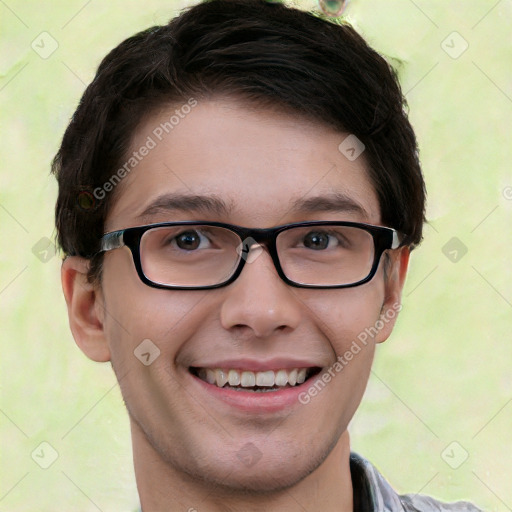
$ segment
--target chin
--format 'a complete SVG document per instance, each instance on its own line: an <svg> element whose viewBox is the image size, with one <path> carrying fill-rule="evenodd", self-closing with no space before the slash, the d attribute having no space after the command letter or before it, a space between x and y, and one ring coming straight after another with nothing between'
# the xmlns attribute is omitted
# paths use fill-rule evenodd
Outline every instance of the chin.
<svg viewBox="0 0 512 512"><path fill-rule="evenodd" d="M261 495L281 492L293 487L316 469L317 465L309 463L304 463L297 465L292 465L289 460L284 460L279 464L265 463L261 460L250 469L242 464L235 465L231 464L229 468L207 468L188 474L195 480L201 480L221 492L240 495Z"/></svg>
<svg viewBox="0 0 512 512"><path fill-rule="evenodd" d="M212 451L203 452L201 456L192 459L178 461L174 459L170 464L179 465L184 472L195 481L201 481L212 488L212 492L221 494L255 496L282 492L295 486L318 468L328 456L330 449L329 443L320 446L315 443L310 443L307 450L287 441L271 442L262 441L256 445L250 442L245 443L240 450L224 449L219 446ZM201 467L196 463L202 461Z"/></svg>

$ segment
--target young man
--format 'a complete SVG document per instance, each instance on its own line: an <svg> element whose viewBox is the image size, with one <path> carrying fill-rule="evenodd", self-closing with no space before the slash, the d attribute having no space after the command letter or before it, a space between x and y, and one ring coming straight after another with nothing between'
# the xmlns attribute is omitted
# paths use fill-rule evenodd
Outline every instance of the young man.
<svg viewBox="0 0 512 512"><path fill-rule="evenodd" d="M56 219L60 244L66 256L61 272L73 337L87 356L96 361L111 361L129 413L137 484L143 511L391 511L478 510L467 503L443 505L428 497L397 495L368 461L351 452L347 427L364 393L376 345L389 337L398 313L411 248L420 242L424 217L424 189L414 133L403 110L404 98L390 66L349 26L333 24L307 13L258 0L215 0L193 7L166 26L153 27L123 42L104 59L69 125L53 167L59 183Z"/></svg>

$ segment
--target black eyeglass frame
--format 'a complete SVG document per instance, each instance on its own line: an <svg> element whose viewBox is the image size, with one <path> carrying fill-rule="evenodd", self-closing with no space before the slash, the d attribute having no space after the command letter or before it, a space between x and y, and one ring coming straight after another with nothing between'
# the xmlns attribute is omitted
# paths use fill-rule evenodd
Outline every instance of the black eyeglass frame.
<svg viewBox="0 0 512 512"><path fill-rule="evenodd" d="M401 233L392 228L348 221L314 221L286 224L271 228L248 228L219 222L201 221L183 221L175 222L158 223L118 230L104 234L100 242L101 246L100 253L126 246L130 249L136 270L141 281L148 286L161 289L186 290L203 290L219 288L229 285L237 279L242 271L246 262L246 258L242 257L230 278L218 284L203 286L182 286L166 285L152 281L146 277L142 268L140 256L140 242L145 232L154 228L192 225L218 227L230 230L236 234L244 245L243 252L248 253L253 245L258 244L267 248L279 277L288 285L299 288L330 289L350 288L369 282L375 275L382 255L386 250L399 248L404 237ZM363 279L354 283L338 285L312 285L300 283L291 280L284 274L278 256L276 240L278 235L284 231L294 228L317 226L342 226L360 228L371 234L374 242L374 260L369 274Z"/></svg>

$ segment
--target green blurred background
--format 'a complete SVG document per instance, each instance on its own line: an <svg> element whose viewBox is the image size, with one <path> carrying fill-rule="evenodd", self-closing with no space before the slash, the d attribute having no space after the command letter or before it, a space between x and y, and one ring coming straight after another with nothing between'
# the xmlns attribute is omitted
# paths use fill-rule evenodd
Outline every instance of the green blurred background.
<svg viewBox="0 0 512 512"><path fill-rule="evenodd" d="M428 191L428 220L424 242L413 254L402 311L393 337L378 349L374 369L364 401L351 426L353 449L370 458L399 492L426 493L444 500L469 499L488 511L512 511L512 441L512 274L510 267L512 252L512 137L512 1L351 0L344 15L397 69L410 106L410 117L417 132ZM0 203L0 255L1 403L0 511L129 511L137 505L127 416L110 365L89 362L73 342L60 285L60 257L53 252L53 211L57 190L48 168L70 117L102 57L121 40L151 25L164 23L187 4L181 0L32 2L9 0L0 2L1 44L0 102L2 115ZM315 7L315 3L297 3L304 8Z"/></svg>

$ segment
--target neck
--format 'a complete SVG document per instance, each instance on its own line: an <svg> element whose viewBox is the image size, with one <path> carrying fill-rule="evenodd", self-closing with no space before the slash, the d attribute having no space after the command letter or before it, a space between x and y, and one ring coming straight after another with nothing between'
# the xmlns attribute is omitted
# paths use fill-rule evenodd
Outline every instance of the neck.
<svg viewBox="0 0 512 512"><path fill-rule="evenodd" d="M181 472L161 458L133 419L131 425L132 430L133 452L136 481L143 512L162 512L170 510L185 510L191 512L214 512L242 510L249 512L264 510L268 512L307 510L311 512L353 512L353 494L350 470L350 456L349 433L345 431L324 461L311 473L295 485L277 492L240 495L225 489L213 488L208 484Z"/></svg>

